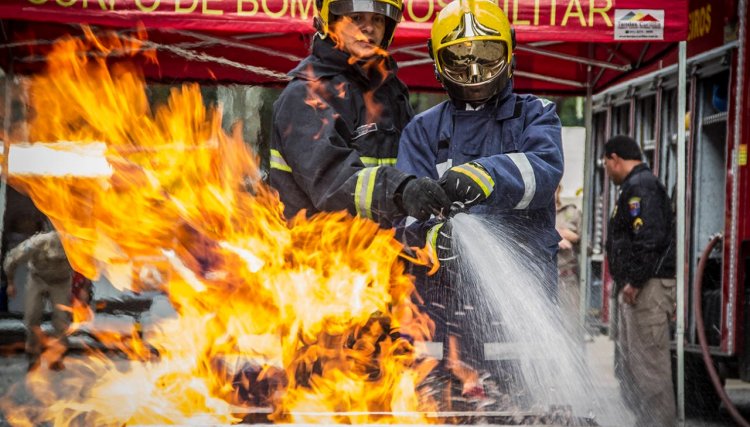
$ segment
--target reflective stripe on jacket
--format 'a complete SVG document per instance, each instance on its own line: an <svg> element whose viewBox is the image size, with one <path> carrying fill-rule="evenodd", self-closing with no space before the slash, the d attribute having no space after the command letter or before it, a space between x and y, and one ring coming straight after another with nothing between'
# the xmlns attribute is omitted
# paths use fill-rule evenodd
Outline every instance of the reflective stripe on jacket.
<svg viewBox="0 0 750 427"><path fill-rule="evenodd" d="M416 116L403 132L397 163L399 169L419 177L428 176L437 179L450 167L470 162L480 163L489 173L495 182L495 189L486 201L471 208L471 212L497 216L499 221L511 222L529 232L527 240L554 257L560 237L555 228L555 207L554 194L563 172L563 158L560 121L556 113L554 104L534 96L513 94L511 84L495 99L488 102L479 110L459 111L452 102L446 101Z"/></svg>
<svg viewBox="0 0 750 427"><path fill-rule="evenodd" d="M333 47L330 41L316 38L313 45L313 53L290 73L294 78L284 90L274 105L270 180L285 206L285 214L289 219L304 208L309 215L322 211L348 210L352 215L360 215L388 225L401 214L394 201L394 193L410 176L394 168L401 131L413 115L405 85L395 77L395 65L390 58L382 58L366 64L359 63L349 64L349 55Z"/></svg>

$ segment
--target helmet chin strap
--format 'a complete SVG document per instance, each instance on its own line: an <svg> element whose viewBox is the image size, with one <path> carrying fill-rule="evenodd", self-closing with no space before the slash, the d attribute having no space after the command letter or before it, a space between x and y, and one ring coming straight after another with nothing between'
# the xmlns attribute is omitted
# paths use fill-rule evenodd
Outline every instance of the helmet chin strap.
<svg viewBox="0 0 750 427"><path fill-rule="evenodd" d="M316 31L316 32L320 34L323 39L326 35L324 33L323 23L321 19L321 18L317 16L313 18L313 27Z"/></svg>

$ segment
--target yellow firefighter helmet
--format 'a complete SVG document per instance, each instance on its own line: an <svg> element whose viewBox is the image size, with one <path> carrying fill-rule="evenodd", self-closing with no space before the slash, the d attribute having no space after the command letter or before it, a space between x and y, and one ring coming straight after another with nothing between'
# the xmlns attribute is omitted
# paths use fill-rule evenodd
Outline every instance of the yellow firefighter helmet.
<svg viewBox="0 0 750 427"><path fill-rule="evenodd" d="M435 65L436 74L450 96L455 99L467 102L484 102L504 89L512 77L513 69L513 49L516 45L514 32L505 14L497 4L489 0L455 0L442 9L434 21L428 46Z"/></svg>
<svg viewBox="0 0 750 427"><path fill-rule="evenodd" d="M390 45L395 31L396 25L401 21L403 8L403 0L316 0L316 4L319 14L316 18L315 25L317 31L324 37L328 35L329 31L329 26L336 18L334 17L360 12L368 12L377 13L383 15L387 18L386 23L386 28L381 47L386 48Z"/></svg>

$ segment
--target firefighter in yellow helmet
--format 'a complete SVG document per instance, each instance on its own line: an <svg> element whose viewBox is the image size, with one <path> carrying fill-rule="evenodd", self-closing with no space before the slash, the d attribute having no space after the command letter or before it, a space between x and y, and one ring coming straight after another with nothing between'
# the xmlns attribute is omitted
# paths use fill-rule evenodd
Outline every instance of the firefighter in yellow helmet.
<svg viewBox="0 0 750 427"><path fill-rule="evenodd" d="M401 217L408 215L424 219L446 208L448 203L444 192L435 180L428 178L418 179L395 168L400 133L413 115L406 87L396 76L396 63L385 53L402 14L403 0L318 0L319 15L315 18L316 36L313 42L312 53L290 72L292 79L274 105L270 160L270 183L279 193L287 219L304 210L309 215L324 211L345 210L388 226Z"/></svg>
<svg viewBox="0 0 750 427"><path fill-rule="evenodd" d="M513 69L513 49L515 45L515 34L507 18L500 8L491 1L454 1L444 8L434 22L428 47L435 66L437 76L452 99L475 105L485 102L505 89L511 80Z"/></svg>
<svg viewBox="0 0 750 427"><path fill-rule="evenodd" d="M434 61L436 75L448 93L450 99L416 116L403 131L396 167L407 173L438 180L451 202L474 215L481 215L501 227L518 246L518 252L534 254L534 263L544 270L542 287L554 297L557 280L556 257L560 237L555 228L555 191L563 173L561 125L553 103L532 95L513 94L513 55L515 34L506 16L496 3L488 0L455 0L442 9L434 21L428 46ZM486 325L495 313L488 313L487 301L470 297L482 292L465 289L472 283L463 281L461 251L452 252L452 220L443 222L433 219L409 227L406 234L412 244L431 244L442 264L438 273L429 277L417 274L419 291L426 302L426 309L437 324L436 339L450 342L447 338L460 336L461 360L473 362L477 368L485 367L484 344L504 339L477 329L476 325ZM482 392L473 387L471 393Z"/></svg>

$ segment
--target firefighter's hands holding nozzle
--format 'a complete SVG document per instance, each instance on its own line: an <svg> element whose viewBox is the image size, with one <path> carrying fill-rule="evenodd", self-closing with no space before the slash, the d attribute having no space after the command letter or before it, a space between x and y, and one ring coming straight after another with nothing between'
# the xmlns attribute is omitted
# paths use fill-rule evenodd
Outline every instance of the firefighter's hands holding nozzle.
<svg viewBox="0 0 750 427"><path fill-rule="evenodd" d="M436 181L428 177L412 179L406 183L401 194L401 203L406 213L420 221L424 221L430 218L433 214L437 216L447 215L451 202L443 189Z"/></svg>
<svg viewBox="0 0 750 427"><path fill-rule="evenodd" d="M459 202L463 204L463 207L468 208L482 202L488 198L494 189L494 180L483 166L476 162L472 162L452 167L446 171L439 182L451 202Z"/></svg>

